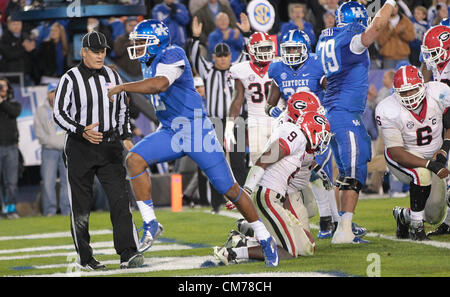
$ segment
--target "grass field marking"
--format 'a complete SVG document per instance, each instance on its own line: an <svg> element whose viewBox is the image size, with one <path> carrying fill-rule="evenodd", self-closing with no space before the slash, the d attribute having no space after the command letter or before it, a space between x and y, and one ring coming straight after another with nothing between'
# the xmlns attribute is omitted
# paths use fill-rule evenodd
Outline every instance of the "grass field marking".
<svg viewBox="0 0 450 297"><path fill-rule="evenodd" d="M72 237L70 231L68 232L57 232L49 233L31 234L27 235L9 236L2 236L0 237L0 241L19 240L43 239L52 238L59 238ZM102 230L97 230L89 231L89 232L91 236L95 235L99 235L112 234L112 230L106 229Z"/></svg>
<svg viewBox="0 0 450 297"><path fill-rule="evenodd" d="M144 267L129 269L112 269L104 271L84 271L74 274L74 276L104 276L122 274L144 273L149 272L156 271L179 270L201 268L204 263L208 261L216 261L212 255L210 256L201 256L179 257L150 257L145 259ZM71 275L67 273L55 273L51 274L40 274L26 275L26 277L37 277L35 276L44 277L70 277ZM119 260L115 261L110 261L109 264L119 264ZM108 263L105 260L104 264Z"/></svg>
<svg viewBox="0 0 450 297"><path fill-rule="evenodd" d="M440 248L450 249L450 243L448 242L443 242L430 240L426 241L415 241L408 239L399 239L393 236L390 236L378 233L370 232L369 232L364 236L369 237L376 238L380 238L393 241L402 242L407 242L411 243L427 245L435 247ZM231 211L227 211L225 212L220 212L217 214L224 216L237 219L243 218L241 214L239 212ZM313 229L319 230L319 226L315 224L310 224L310 228Z"/></svg>
<svg viewBox="0 0 450 297"><path fill-rule="evenodd" d="M74 253L74 251L69 252L51 253L40 254L28 255L22 255L6 256L0 257L0 261L21 260L23 259L40 258L57 257L61 256L62 257L66 257ZM180 250L193 249L193 247L188 245L174 244L170 244L168 245L156 245L152 246L152 251L161 251L176 250ZM98 249L94 251L94 255L112 255L116 254L115 249Z"/></svg>

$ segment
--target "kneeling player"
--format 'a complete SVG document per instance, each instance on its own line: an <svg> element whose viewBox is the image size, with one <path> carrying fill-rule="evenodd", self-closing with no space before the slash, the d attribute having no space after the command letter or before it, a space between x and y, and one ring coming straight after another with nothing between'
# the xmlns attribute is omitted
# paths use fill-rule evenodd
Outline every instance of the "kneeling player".
<svg viewBox="0 0 450 297"><path fill-rule="evenodd" d="M329 124L326 118L316 112L308 112L301 116L297 122L289 121L284 122L275 130L270 139L268 147L249 172L244 189L252 192L252 197L262 221L277 242L280 259L296 257L300 255L305 256L313 255L315 248L314 240L306 228L296 216L296 211L291 211L293 202L283 194L285 194L292 175L297 172L303 167L312 168L314 164L314 153L324 151L327 147L331 137ZM264 259L260 246L230 248L225 246L221 248L216 247L214 253L217 258L226 264L233 260L244 258L259 259ZM307 179L309 179L310 170L307 171Z"/></svg>
<svg viewBox="0 0 450 297"><path fill-rule="evenodd" d="M395 93L379 103L376 109L376 121L381 128L386 147L385 156L389 170L401 181L410 185L410 210L397 207L392 211L397 223L397 229L396 234L398 238L410 238L414 240L423 240L427 239L424 229L424 221L431 224L437 224L442 220L445 213L445 183L443 179L447 177L449 172L445 165L450 147L450 139L443 139L443 113L450 105L450 88L445 84L438 82L432 82L424 83L421 73L416 67L409 65L399 68L394 77L394 87Z"/></svg>

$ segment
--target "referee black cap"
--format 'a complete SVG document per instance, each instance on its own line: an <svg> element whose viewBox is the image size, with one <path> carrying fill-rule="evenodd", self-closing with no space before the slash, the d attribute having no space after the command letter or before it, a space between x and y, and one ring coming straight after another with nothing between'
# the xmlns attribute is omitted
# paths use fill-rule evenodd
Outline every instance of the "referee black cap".
<svg viewBox="0 0 450 297"><path fill-rule="evenodd" d="M93 31L84 35L82 40L82 44L83 48L88 48L93 51L98 51L107 48L111 48L108 46L106 38L104 34L100 32L94 31Z"/></svg>
<svg viewBox="0 0 450 297"><path fill-rule="evenodd" d="M214 54L217 56L226 56L232 53L229 46L225 43L219 43L215 46L214 50Z"/></svg>

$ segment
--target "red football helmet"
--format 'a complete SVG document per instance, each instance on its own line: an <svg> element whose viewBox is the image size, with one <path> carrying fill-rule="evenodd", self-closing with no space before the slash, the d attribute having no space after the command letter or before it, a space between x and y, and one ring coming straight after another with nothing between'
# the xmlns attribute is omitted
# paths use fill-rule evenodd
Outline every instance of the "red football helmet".
<svg viewBox="0 0 450 297"><path fill-rule="evenodd" d="M423 77L420 71L417 67L411 65L407 65L399 68L394 76L394 90L397 97L400 101L403 106L409 110L413 110L418 108L425 97L425 87ZM412 94L409 95L405 92L416 89L418 90Z"/></svg>
<svg viewBox="0 0 450 297"><path fill-rule="evenodd" d="M332 135L330 131L330 124L325 116L313 111L304 113L298 120L297 123L300 127L306 134L311 146L311 150L312 150L317 154L323 154L327 149L331 139Z"/></svg>
<svg viewBox="0 0 450 297"><path fill-rule="evenodd" d="M253 62L268 63L274 59L275 53L275 47L274 43L268 34L263 32L255 32L250 36L248 46L248 51L251 58Z"/></svg>
<svg viewBox="0 0 450 297"><path fill-rule="evenodd" d="M439 65L441 65L446 62L450 59L450 28L446 26L442 25L438 25L431 28L425 33L423 39L423 43L421 47L422 53L424 60L429 67L435 68Z"/></svg>
<svg viewBox="0 0 450 297"><path fill-rule="evenodd" d="M299 116L307 112L313 111L325 116L325 109L321 104L319 99L314 93L305 91L301 91L292 95L289 99L287 103L287 117L295 122L298 120Z"/></svg>

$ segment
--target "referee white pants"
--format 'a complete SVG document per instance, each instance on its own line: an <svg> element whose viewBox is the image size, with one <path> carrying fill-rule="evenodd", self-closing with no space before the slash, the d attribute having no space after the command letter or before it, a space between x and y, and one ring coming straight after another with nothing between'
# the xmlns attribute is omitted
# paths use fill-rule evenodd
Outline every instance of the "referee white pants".
<svg viewBox="0 0 450 297"><path fill-rule="evenodd" d="M252 198L257 208L258 213L267 229L275 239L278 245L282 246L287 251L294 257L301 256L310 256L314 254L315 244L311 242L301 222L288 210L283 207L286 198L280 194L265 187L259 186L252 194Z"/></svg>

